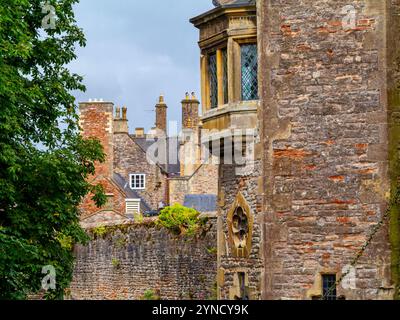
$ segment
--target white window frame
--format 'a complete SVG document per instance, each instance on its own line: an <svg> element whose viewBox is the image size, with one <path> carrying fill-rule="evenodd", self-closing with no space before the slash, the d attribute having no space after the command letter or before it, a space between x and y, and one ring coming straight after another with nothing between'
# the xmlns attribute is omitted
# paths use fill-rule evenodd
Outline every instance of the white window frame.
<svg viewBox="0 0 400 320"><path fill-rule="evenodd" d="M146 174L140 173L136 174L130 174L130 188L133 190L145 190L146 188ZM136 180L137 178L141 179L139 178L143 177L143 186L141 186L137 187L136 185L133 184L136 184Z"/></svg>

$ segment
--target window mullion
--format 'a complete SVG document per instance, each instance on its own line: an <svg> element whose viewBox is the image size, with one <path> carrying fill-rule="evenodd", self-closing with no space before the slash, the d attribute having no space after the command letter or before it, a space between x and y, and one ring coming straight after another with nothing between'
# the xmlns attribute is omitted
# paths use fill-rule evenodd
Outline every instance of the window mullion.
<svg viewBox="0 0 400 320"><path fill-rule="evenodd" d="M217 71L218 91L218 106L220 106L224 104L224 95L223 76L223 56L222 51L223 50L219 49L217 51Z"/></svg>

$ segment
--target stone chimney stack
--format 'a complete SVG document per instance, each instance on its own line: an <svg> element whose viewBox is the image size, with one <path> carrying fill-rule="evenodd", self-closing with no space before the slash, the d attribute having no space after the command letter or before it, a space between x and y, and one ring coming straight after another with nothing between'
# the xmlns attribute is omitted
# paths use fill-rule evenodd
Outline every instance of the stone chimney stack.
<svg viewBox="0 0 400 320"><path fill-rule="evenodd" d="M144 138L145 136L145 132L144 128L136 128L135 131L135 137L138 138Z"/></svg>
<svg viewBox="0 0 400 320"><path fill-rule="evenodd" d="M164 96L160 95L158 104L156 106L156 127L157 131L161 131L166 134L167 134L167 106L164 100Z"/></svg>
<svg viewBox="0 0 400 320"><path fill-rule="evenodd" d="M194 93L192 93L190 97L188 92L187 94L186 92L186 96L184 100L182 100L182 123L183 129L192 129L197 128L198 125L200 120L199 117L199 105L200 103L198 99L196 98Z"/></svg>
<svg viewBox="0 0 400 320"><path fill-rule="evenodd" d="M82 130L82 136L85 138L97 138L102 144L106 158L105 163L96 163L96 175L101 175L105 177L111 177L113 173L113 123L114 125L113 117L114 105L110 102L106 102L95 100L90 102L79 103L80 118L79 122Z"/></svg>
<svg viewBox="0 0 400 320"><path fill-rule="evenodd" d="M127 116L127 108L124 106L122 109L122 118L121 115L121 109L120 107L116 107L116 109L114 121L114 133L129 133L128 123Z"/></svg>

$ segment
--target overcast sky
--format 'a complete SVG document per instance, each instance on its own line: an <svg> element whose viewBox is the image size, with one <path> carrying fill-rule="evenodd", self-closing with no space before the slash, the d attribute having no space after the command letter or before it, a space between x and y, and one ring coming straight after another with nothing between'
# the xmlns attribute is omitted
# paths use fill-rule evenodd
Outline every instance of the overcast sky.
<svg viewBox="0 0 400 320"><path fill-rule="evenodd" d="M200 96L200 77L198 37L198 30L189 22L190 18L213 8L211 0L82 0L76 7L76 15L80 27L84 29L87 40L87 46L78 50L78 59L71 64L71 70L83 76L87 91L76 95L78 102L96 98L113 102L117 105L127 105L130 130L132 133L135 127L143 127L147 130L154 126L155 119L154 108L160 94L163 93L168 107L168 118L181 122L181 102L186 91L195 91L198 97Z"/></svg>

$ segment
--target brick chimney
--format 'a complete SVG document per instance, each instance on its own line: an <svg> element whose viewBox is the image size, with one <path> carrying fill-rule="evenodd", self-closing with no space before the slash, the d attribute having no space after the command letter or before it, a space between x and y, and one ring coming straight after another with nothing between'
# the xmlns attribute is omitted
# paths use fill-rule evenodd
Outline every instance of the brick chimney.
<svg viewBox="0 0 400 320"><path fill-rule="evenodd" d="M182 123L183 129L192 129L197 127L199 123L199 105L200 103L195 96L193 92L190 97L188 92L187 94L186 92L186 96L184 100L182 100Z"/></svg>
<svg viewBox="0 0 400 320"><path fill-rule="evenodd" d="M79 121L82 132L82 136L85 138L95 138L99 139L103 146L106 157L106 161L103 163L96 163L96 175L101 175L105 177L111 177L113 173L113 115L114 107L113 103L109 102L98 101L94 101L85 102L79 104L80 116L80 121Z"/></svg>
<svg viewBox="0 0 400 320"><path fill-rule="evenodd" d="M157 131L161 131L166 134L167 132L167 106L164 101L164 96L160 95L158 104L156 106L156 127Z"/></svg>
<svg viewBox="0 0 400 320"><path fill-rule="evenodd" d="M116 109L114 121L114 133L129 133L128 123L127 114L127 108L124 106L122 109L122 117L121 114L121 109L118 107L116 107Z"/></svg>

